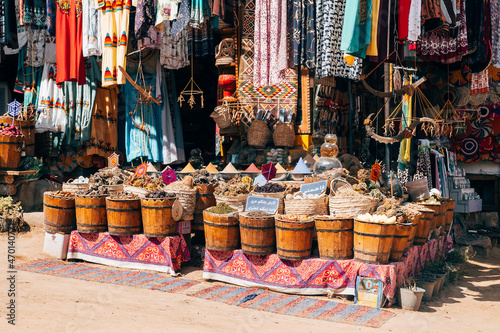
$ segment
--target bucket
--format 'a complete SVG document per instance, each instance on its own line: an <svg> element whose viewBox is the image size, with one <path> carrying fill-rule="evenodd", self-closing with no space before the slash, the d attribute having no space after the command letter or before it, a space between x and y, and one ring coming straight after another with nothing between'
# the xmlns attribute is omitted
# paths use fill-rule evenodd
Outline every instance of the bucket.
<svg viewBox="0 0 500 333"><path fill-rule="evenodd" d="M384 264L388 262L391 252L392 244L396 227L396 224L392 224L373 222L362 221L355 219L354 222L354 258L358 260L370 263Z"/></svg>
<svg viewBox="0 0 500 333"><path fill-rule="evenodd" d="M245 254L266 256L274 253L276 240L274 215L270 215L263 217L252 217L248 216L248 213L241 213L239 219L241 242L241 249Z"/></svg>
<svg viewBox="0 0 500 333"><path fill-rule="evenodd" d="M172 216L172 207L176 199L177 198L151 199L142 198L141 201L141 211L143 228L143 232L146 237L164 237L174 235L176 234L176 223Z"/></svg>
<svg viewBox="0 0 500 333"><path fill-rule="evenodd" d="M192 230L199 230L204 231L203 214L203 210L211 207L216 205L216 201L213 193L215 189L215 185L201 184L196 186L196 200L194 212L193 214L194 218L192 222Z"/></svg>
<svg viewBox="0 0 500 333"><path fill-rule="evenodd" d="M390 261L400 261L407 248L408 240L409 235L411 231L412 225L411 223L397 223L394 234L390 256Z"/></svg>
<svg viewBox="0 0 500 333"><path fill-rule="evenodd" d="M352 259L353 255L353 225L354 221L352 217L317 216L315 219L315 224L317 236L320 258L329 260Z"/></svg>
<svg viewBox="0 0 500 333"><path fill-rule="evenodd" d="M240 240L238 216L238 213L222 214L209 213L206 208L203 212L205 239L206 248L210 250L221 251L232 251L238 249Z"/></svg>
<svg viewBox="0 0 500 333"><path fill-rule="evenodd" d="M424 245L427 241L429 233L430 233L433 222L434 215L434 211L426 208L421 210L420 211L421 215L418 215L418 222L416 231L413 243L416 245Z"/></svg>
<svg viewBox="0 0 500 333"><path fill-rule="evenodd" d="M424 279L426 280L417 280L417 286L422 288L426 291L425 292L423 296L423 301L427 302L432 300L433 291L435 286L435 281L428 279Z"/></svg>
<svg viewBox="0 0 500 333"><path fill-rule="evenodd" d="M310 257L312 249L312 239L314 228L314 220L300 221L288 221L277 218L275 219L276 231L276 238L277 254L280 259L291 260L302 260Z"/></svg>
<svg viewBox="0 0 500 333"><path fill-rule="evenodd" d="M76 196L75 200L76 222L78 232L83 233L95 233L106 232L108 228L107 224L106 201L106 196Z"/></svg>
<svg viewBox="0 0 500 333"><path fill-rule="evenodd" d="M419 308L425 291L424 289L417 287L416 287L412 289L411 290L406 288L400 288L400 297L401 307L406 310L414 311L418 311Z"/></svg>
<svg viewBox="0 0 500 333"><path fill-rule="evenodd" d="M410 196L412 201L415 202L421 201L429 198L430 196L428 185L428 182L426 177L410 182L409 182L405 185Z"/></svg>
<svg viewBox="0 0 500 333"><path fill-rule="evenodd" d="M16 170L19 168L21 156L23 140L24 140L24 136L21 135L17 136L0 135L0 169L9 170Z"/></svg>
<svg viewBox="0 0 500 333"><path fill-rule="evenodd" d="M43 225L43 229L47 232L51 234L59 233L64 234L70 234L72 230L76 230L75 201L75 197L62 197L53 195L52 192L45 192L43 202L43 212L44 218Z"/></svg>
<svg viewBox="0 0 500 333"><path fill-rule="evenodd" d="M24 138L24 150L26 156L35 156L35 119L26 120L22 120L16 119L14 121L14 125L19 128L19 131L23 134ZM5 115L0 117L0 122L12 124L12 116Z"/></svg>
<svg viewBox="0 0 500 333"><path fill-rule="evenodd" d="M107 196L106 201L106 206L108 226L108 231L110 235L122 236L123 235L132 235L141 233L142 229L141 207L141 203L140 199L111 199Z"/></svg>

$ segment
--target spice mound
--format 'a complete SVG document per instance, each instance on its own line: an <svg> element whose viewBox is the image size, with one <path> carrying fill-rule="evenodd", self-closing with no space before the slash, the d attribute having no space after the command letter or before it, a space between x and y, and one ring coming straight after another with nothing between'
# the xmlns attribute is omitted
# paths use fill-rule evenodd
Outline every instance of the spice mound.
<svg viewBox="0 0 500 333"><path fill-rule="evenodd" d="M433 196L428 199L424 201L418 203L421 203L419 204L430 205L441 205L440 201L435 197Z"/></svg>
<svg viewBox="0 0 500 333"><path fill-rule="evenodd" d="M129 193L122 191L115 193L110 196L110 199L117 200L138 199L140 198L136 195L132 193Z"/></svg>
<svg viewBox="0 0 500 333"><path fill-rule="evenodd" d="M131 174L133 175L130 175L124 185L128 185L149 190L149 191L153 191L158 190L164 188L164 185L162 177L158 177L155 179L151 177L148 175L137 176L136 174Z"/></svg>
<svg viewBox="0 0 500 333"><path fill-rule="evenodd" d="M244 216L250 218L267 218L274 215L272 215L262 211L253 211L251 212L247 212L243 213Z"/></svg>
<svg viewBox="0 0 500 333"><path fill-rule="evenodd" d="M249 194L252 189L252 179L249 177L239 177L239 176L230 180L229 182L221 184L215 189L214 194L218 195L229 196L235 196Z"/></svg>
<svg viewBox="0 0 500 333"><path fill-rule="evenodd" d="M102 169L97 172L89 178L89 183L99 186L106 185L119 185L125 183L129 175L122 170L118 168L111 169Z"/></svg>
<svg viewBox="0 0 500 333"><path fill-rule="evenodd" d="M79 196L109 196L110 194L107 187L101 186L101 187L94 185L92 185L87 189L80 191L79 190L76 194Z"/></svg>
<svg viewBox="0 0 500 333"><path fill-rule="evenodd" d="M301 215L291 214L293 215L287 214L277 214L275 218L283 221L294 222L308 222L312 220L308 215Z"/></svg>
<svg viewBox="0 0 500 333"><path fill-rule="evenodd" d="M48 192L48 194L49 194L56 197L62 197L73 198L75 196L74 193L63 191L57 191L53 192Z"/></svg>
<svg viewBox="0 0 500 333"><path fill-rule="evenodd" d="M149 199L169 199L176 198L176 194L163 191L159 191L157 190L151 193L148 193L145 197Z"/></svg>
<svg viewBox="0 0 500 333"><path fill-rule="evenodd" d="M254 190L254 192L259 193L277 193L284 192L286 189L286 187L281 185L277 183L266 183L264 186L260 187L257 186Z"/></svg>
<svg viewBox="0 0 500 333"><path fill-rule="evenodd" d="M365 214L359 215L357 216L357 220L368 222L386 223L388 224L397 222L396 221L396 216L389 217L385 215L371 214L367 213Z"/></svg>
<svg viewBox="0 0 500 333"><path fill-rule="evenodd" d="M195 171L192 175L193 181L195 185L200 185L205 184L217 186L218 184L218 180L216 176L215 175L211 175L207 170L203 169Z"/></svg>
<svg viewBox="0 0 500 333"><path fill-rule="evenodd" d="M208 212L216 214L228 214L238 211L225 203L219 203L217 205L207 209Z"/></svg>

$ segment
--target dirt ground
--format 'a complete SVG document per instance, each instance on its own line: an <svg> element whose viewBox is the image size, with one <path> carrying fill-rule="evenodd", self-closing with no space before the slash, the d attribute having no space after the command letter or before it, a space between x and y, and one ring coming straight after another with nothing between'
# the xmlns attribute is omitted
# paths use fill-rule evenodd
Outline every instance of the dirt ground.
<svg viewBox="0 0 500 333"><path fill-rule="evenodd" d="M464 267L463 277L458 281L445 287L441 295L431 302L422 304L419 312L406 311L396 307L388 308L397 315L377 329L281 315L237 307L187 296L181 293L174 294L137 288L77 280L21 271L17 273L16 300L16 326L9 325L6 318L6 308L8 300L7 262L8 240L6 234L0 234L0 332L202 332L229 332L233 333L254 332L331 332L338 329L344 329L351 332L372 332L376 330L387 332L486 332L498 331L500 323L500 248L493 249L488 258L475 258ZM42 252L44 237L41 213L30 213L24 215L32 228L30 232L16 235L16 262L20 263L46 257ZM186 267L181 270L185 278L203 280L201 269ZM216 282L202 282L201 287Z"/></svg>

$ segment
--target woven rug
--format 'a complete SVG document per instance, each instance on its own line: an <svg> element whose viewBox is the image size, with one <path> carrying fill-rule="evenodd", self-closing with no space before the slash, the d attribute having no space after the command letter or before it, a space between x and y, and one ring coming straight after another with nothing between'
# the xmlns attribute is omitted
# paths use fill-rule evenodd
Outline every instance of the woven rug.
<svg viewBox="0 0 500 333"><path fill-rule="evenodd" d="M222 285L215 285L191 292L189 288L201 283L201 281L172 277L140 271L121 270L91 266L81 263L71 263L46 259L41 259L18 265L16 268L21 271L25 271L60 277L72 278L89 281L128 286L174 293L183 293L189 296L207 300L220 302L230 305L285 315L301 317L362 326L378 328L395 315L389 311L363 306L344 304L333 301L301 296L282 294L255 288L246 288Z"/></svg>

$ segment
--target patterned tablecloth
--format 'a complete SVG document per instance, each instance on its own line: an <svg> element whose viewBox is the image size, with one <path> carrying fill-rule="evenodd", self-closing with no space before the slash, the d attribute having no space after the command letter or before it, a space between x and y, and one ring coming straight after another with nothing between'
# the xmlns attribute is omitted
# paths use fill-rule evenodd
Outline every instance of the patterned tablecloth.
<svg viewBox="0 0 500 333"><path fill-rule="evenodd" d="M172 237L150 238L141 234L132 236L112 236L107 233L80 233L74 230L71 234L69 247L67 257L69 259L78 259L117 267L139 269L146 269L169 273L175 275L180 269L181 263L190 260L190 254L186 243L183 237L178 235Z"/></svg>
<svg viewBox="0 0 500 333"><path fill-rule="evenodd" d="M205 256L203 278L221 281L248 287L264 287L275 291L308 295L319 295L331 292L337 294L354 295L356 276L376 278L384 282L384 294L391 303L394 299L397 287L405 278L413 276L424 267L427 262L436 260L446 249L450 248L451 237L444 236L429 241L424 245L411 247L400 262L396 262L385 265L375 265L362 263L355 260L326 260L315 258L299 261L280 260L276 254L265 256L245 255L242 250L228 251L217 251L205 250Z"/></svg>

